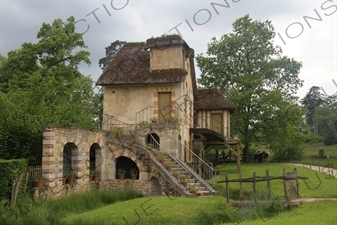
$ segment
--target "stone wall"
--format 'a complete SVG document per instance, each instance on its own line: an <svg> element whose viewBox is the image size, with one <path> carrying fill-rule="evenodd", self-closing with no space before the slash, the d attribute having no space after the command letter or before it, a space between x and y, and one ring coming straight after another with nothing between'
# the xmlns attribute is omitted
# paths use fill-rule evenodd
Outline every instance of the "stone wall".
<svg viewBox="0 0 337 225"><path fill-rule="evenodd" d="M113 190L125 189L127 187L131 188L145 195L177 194L171 186L159 172L151 161L148 150L141 146L133 144L125 140L118 140L111 132L105 131L77 129L73 128L51 127L45 127L43 135L43 148L42 171L46 178L46 187L40 191L49 196L55 198L68 195L74 193L82 193L94 188ZM116 160L122 156L129 158L136 164L139 171L139 176L138 180L125 179L125 180L116 179ZM63 159L64 149L67 144L71 144L71 169L75 172L76 176L75 183L71 185L69 184L62 184L64 165ZM100 171L98 182L89 181L89 155L90 149L94 144L98 150L95 151L96 157L96 169Z"/></svg>

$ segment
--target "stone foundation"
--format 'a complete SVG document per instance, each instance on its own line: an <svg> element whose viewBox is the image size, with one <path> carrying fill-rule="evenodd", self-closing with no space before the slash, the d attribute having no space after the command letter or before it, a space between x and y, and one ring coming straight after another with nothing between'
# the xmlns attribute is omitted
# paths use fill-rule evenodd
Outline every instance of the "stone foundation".
<svg viewBox="0 0 337 225"><path fill-rule="evenodd" d="M132 189L146 196L149 196L151 192L151 183L150 181L142 180L135 180L127 179L121 180L118 179L114 180L106 180L98 183L100 189L105 189L115 191L119 190L128 189L126 188Z"/></svg>
<svg viewBox="0 0 337 225"><path fill-rule="evenodd" d="M151 161L148 150L143 146L136 145L124 140L118 140L111 132L103 131L56 127L46 127L44 131L42 167L42 172L46 179L45 188L35 189L34 196L47 196L51 198L57 198L63 196L68 196L75 193L84 193L89 190L94 188L112 190L112 191L130 188L146 196L171 195L179 195L159 172L156 167ZM121 157L125 157L134 162L139 172L138 176L138 180L127 179L123 180L117 179L117 160ZM95 150L95 169L99 171L99 181L89 181L90 150L93 146ZM63 174L67 169L66 164L75 173L76 177L74 184L62 184ZM65 147L70 148L69 162L63 161L66 159L63 154L65 154ZM177 134L173 135L173 131L164 129L160 135L167 135L176 136ZM152 131L144 129L139 135L145 137L147 133ZM162 143L167 145L170 143Z"/></svg>

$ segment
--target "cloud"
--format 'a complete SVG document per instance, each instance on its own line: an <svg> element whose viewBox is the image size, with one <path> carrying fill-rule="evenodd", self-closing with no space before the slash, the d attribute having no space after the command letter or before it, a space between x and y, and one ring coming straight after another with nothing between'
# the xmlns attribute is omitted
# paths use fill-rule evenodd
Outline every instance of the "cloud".
<svg viewBox="0 0 337 225"><path fill-rule="evenodd" d="M80 69L82 73L90 75L95 81L102 72L98 65L98 60L105 55L105 47L116 40L121 40L133 42L144 41L153 36L177 33L174 27L180 24L177 28L189 45L195 49L196 54L205 53L207 46L213 36L218 38L232 30L232 23L238 18L248 14L255 20L270 20L274 26L276 32L282 36L283 40L277 35L274 43L281 46L285 55L303 62L303 67L300 74L300 78L305 80L304 86L297 94L303 97L312 85L324 86L327 93L333 93L336 89L331 79L337 80L336 59L337 49L336 36L337 22L336 1L273 1L267 0L251 1L222 1L218 0L208 1L197 1L189 0L181 1L157 0L135 1L130 0L108 1L71 0L67 1L46 1L1 1L1 15L0 54L6 55L8 51L16 49L24 42L36 42L36 35L43 22L50 23L57 18L65 19L72 15L78 20L77 27L78 32L84 32L89 26L89 30L84 34L84 39L91 54L92 65L88 67L83 65ZM317 17L316 12L322 17L322 21L310 19L311 29L305 21L304 16ZM299 34L295 39L287 36ZM289 26L296 21L297 25Z"/></svg>

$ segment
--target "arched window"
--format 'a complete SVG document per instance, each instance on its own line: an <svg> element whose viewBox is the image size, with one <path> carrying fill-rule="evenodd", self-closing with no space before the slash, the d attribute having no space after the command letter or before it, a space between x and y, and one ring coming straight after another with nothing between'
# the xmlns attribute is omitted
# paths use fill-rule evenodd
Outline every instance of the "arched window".
<svg viewBox="0 0 337 225"><path fill-rule="evenodd" d="M185 158L183 149L184 149L183 145L181 143L182 139L180 134L178 137L179 144L178 142L178 146L177 150L178 148L178 152L177 154L181 160L184 160Z"/></svg>
<svg viewBox="0 0 337 225"><path fill-rule="evenodd" d="M135 170L136 174L138 174L137 180L138 178L139 180L139 169L134 161L127 157L121 156L116 159L116 179L119 179L118 172L120 169L124 169L126 171L125 178L126 179L131 179L131 173L130 175L131 170Z"/></svg>
<svg viewBox="0 0 337 225"><path fill-rule="evenodd" d="M95 143L91 145L89 155L89 165L90 171L95 170L97 170L101 163L100 150L101 149L99 145L100 144Z"/></svg>
<svg viewBox="0 0 337 225"><path fill-rule="evenodd" d="M149 135L148 133L146 140L146 144L152 144L153 148L159 150L160 148L160 139L158 135L154 133L150 133Z"/></svg>
<svg viewBox="0 0 337 225"><path fill-rule="evenodd" d="M64 176L66 172L67 173L71 171L74 172L73 169L73 163L72 165L73 157L73 151L76 150L77 150L77 146L73 143L69 142L65 144L63 151L63 174Z"/></svg>

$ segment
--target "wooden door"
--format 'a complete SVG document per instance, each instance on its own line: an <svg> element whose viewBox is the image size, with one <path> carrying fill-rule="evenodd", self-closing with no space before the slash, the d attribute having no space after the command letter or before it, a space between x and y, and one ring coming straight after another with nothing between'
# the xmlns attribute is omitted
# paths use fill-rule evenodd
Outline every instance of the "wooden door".
<svg viewBox="0 0 337 225"><path fill-rule="evenodd" d="M171 105L171 92L160 92L162 93L158 93L158 111L159 111L158 115L158 119L159 123L160 123L166 122L166 117L170 115L172 110Z"/></svg>
<svg viewBox="0 0 337 225"><path fill-rule="evenodd" d="M211 130L213 130L223 135L223 115L221 114L211 114Z"/></svg>

